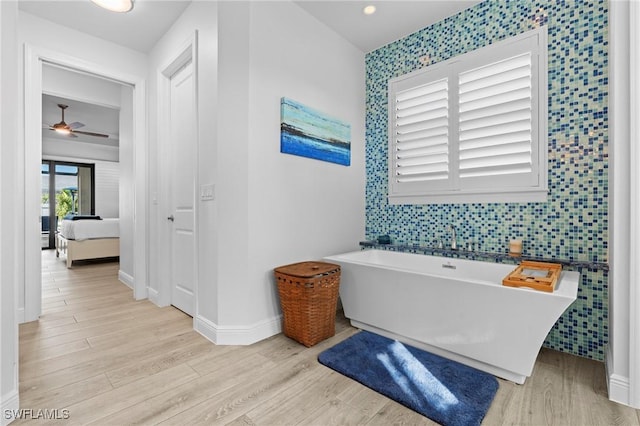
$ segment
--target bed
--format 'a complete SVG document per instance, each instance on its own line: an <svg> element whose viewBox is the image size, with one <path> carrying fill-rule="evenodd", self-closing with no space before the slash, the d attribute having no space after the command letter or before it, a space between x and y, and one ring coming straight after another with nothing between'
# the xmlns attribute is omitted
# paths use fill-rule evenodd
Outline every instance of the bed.
<svg viewBox="0 0 640 426"><path fill-rule="evenodd" d="M56 235L56 257L60 257L61 253L66 255L66 267L70 269L74 260L82 260L115 257L119 256L119 218L107 218L101 219L93 218L88 218L85 220L63 220Z"/></svg>

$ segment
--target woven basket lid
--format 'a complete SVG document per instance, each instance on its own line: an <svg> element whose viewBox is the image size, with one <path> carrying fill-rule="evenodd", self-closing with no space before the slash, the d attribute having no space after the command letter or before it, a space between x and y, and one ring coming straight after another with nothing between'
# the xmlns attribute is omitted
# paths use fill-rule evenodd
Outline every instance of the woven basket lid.
<svg viewBox="0 0 640 426"><path fill-rule="evenodd" d="M275 268L275 272L292 276L307 278L323 275L340 269L339 265L324 262L310 261L306 261Z"/></svg>

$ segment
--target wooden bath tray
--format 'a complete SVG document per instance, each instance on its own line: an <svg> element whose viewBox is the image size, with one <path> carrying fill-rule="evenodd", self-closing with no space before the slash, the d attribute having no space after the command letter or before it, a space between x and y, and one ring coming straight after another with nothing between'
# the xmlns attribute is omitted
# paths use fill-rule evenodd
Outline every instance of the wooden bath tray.
<svg viewBox="0 0 640 426"><path fill-rule="evenodd" d="M563 267L561 264L530 261L522 261L520 265L506 277L503 280L503 285L513 287L525 287L546 292L553 292Z"/></svg>

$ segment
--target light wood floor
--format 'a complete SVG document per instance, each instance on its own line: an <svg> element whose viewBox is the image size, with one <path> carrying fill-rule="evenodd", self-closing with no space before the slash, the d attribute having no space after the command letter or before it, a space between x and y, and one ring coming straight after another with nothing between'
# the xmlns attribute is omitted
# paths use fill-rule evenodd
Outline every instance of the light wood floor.
<svg viewBox="0 0 640 426"><path fill-rule="evenodd" d="M282 424L349 425L434 424L418 414L319 364L316 360L318 353L357 332L340 316L336 336L308 349L280 334L250 346L215 346L193 331L191 318L174 308L159 308L147 301L133 301L131 291L117 280L118 263L79 264L69 271L51 252L43 252L43 314L40 321L20 325L20 399L22 409L68 410L69 420L52 421L57 424L185 424L278 425ZM484 421L483 425L570 425L640 425L640 411L607 401L604 364L548 350L542 350L531 378L523 386L500 380L498 393ZM32 421L38 424L48 424L45 420ZM30 423L20 419L16 424Z"/></svg>

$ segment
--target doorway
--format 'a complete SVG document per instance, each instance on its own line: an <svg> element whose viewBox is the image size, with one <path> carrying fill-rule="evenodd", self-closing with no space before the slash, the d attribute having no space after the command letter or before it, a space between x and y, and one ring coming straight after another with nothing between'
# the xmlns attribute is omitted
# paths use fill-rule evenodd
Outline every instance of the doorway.
<svg viewBox="0 0 640 426"><path fill-rule="evenodd" d="M86 164L48 160L43 160L41 169L42 179L42 186L41 233L42 249L55 249L55 234L58 229L59 222L68 215L95 215L95 166L91 164Z"/></svg>
<svg viewBox="0 0 640 426"><path fill-rule="evenodd" d="M131 260L131 270L130 275L135 299L142 299L147 297L147 208L146 202L147 178L147 156L145 90L145 69L138 75L126 74L108 64L96 64L56 51L25 45L25 102L24 109L31 112L25 115L24 192L24 203L25 209L23 246L25 255L23 263L17 267L25 273L21 280L25 285L18 289L18 322L37 321L42 311L42 286L41 267L42 243L41 239L42 191L42 121L43 65L52 66L118 83L124 87L122 96L127 101L122 106L121 112L126 109L128 123L125 130L121 129L120 142L122 151L123 140L130 146L126 171L128 178L126 188L130 197L126 200L131 210L130 225L126 231L131 241L128 248Z"/></svg>

